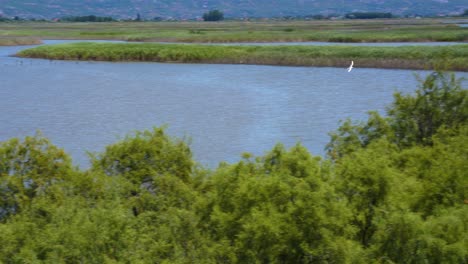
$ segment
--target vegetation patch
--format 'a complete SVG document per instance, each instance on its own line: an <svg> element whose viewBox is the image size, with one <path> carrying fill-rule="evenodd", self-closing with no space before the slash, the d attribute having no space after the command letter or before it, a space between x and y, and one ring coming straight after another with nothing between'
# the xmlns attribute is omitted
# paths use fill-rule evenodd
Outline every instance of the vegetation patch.
<svg viewBox="0 0 468 264"><path fill-rule="evenodd" d="M324 21L296 21L240 22L231 21L227 22L219 21L215 23L201 22L141 22L137 23L129 22L75 23L70 22L54 23L36 22L0 23L0 35L15 36L21 36L60 39L86 39L93 37L88 32L99 32L99 37L105 39L144 41L158 41L206 43L211 42L280 42L303 41L352 42L406 42L455 41L468 41L468 29L444 23L443 19L384 19L370 20L352 19L354 20Z"/></svg>
<svg viewBox="0 0 468 264"><path fill-rule="evenodd" d="M27 45L31 45L42 44L42 42L39 38L25 37L0 37L0 46L8 46Z"/></svg>
<svg viewBox="0 0 468 264"><path fill-rule="evenodd" d="M463 71L468 71L468 45L435 46L377 47L336 46L226 46L204 45L161 44L147 43L141 44L121 43L74 43L60 45L42 46L25 50L17 54L21 57L66 60L128 61L143 61L189 63L211 63L244 64L280 65L293 66L316 66L347 67L352 59L357 67L399 68L412 69L439 69Z"/></svg>

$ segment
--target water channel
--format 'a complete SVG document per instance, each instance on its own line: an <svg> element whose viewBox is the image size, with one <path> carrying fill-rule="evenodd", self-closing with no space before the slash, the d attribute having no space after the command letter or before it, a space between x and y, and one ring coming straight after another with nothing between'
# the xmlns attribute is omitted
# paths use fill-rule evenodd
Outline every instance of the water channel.
<svg viewBox="0 0 468 264"><path fill-rule="evenodd" d="M361 68L355 61L355 69L349 73L345 69L324 67L292 67L241 65L138 63L56 61L17 58L8 56L29 46L16 47L0 47L0 141L34 134L38 129L56 145L65 149L73 158L75 164L85 168L89 166L86 152L101 152L106 145L113 143L136 130L150 129L155 126L168 125L167 131L172 136L190 138L190 145L194 153L195 160L206 166L214 167L221 161L236 162L244 151L260 155L271 149L278 141L290 147L299 141L315 155L323 155L325 146L329 139L328 133L338 127L340 121L345 119L364 120L368 110L377 110L383 113L385 108L392 100L392 95L396 90L411 94L418 85L414 75L426 76L429 71L396 70ZM458 77L468 77L468 73L457 73ZM66 41L46 41L47 45Z"/></svg>

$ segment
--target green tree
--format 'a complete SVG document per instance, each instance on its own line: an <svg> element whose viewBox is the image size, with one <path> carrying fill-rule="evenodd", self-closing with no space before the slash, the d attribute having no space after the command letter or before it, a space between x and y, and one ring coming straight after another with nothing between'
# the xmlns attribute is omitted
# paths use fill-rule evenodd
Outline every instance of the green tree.
<svg viewBox="0 0 468 264"><path fill-rule="evenodd" d="M76 263L80 262L95 263L103 263L106 259L117 257L116 252L122 251L124 243L119 237L131 212L123 207L118 193L111 190L118 190L103 175L82 173L72 168L70 158L60 149L54 146L46 139L39 134L33 137L27 137L22 141L14 139L1 143L0 148L0 177L1 183L0 194L2 211L10 213L0 221L0 231L3 240L0 246L0 262L11 263L49 262L60 263L67 262Z"/></svg>
<svg viewBox="0 0 468 264"><path fill-rule="evenodd" d="M354 228L349 225L350 213L333 189L326 180L329 176L327 166L322 166L320 159L312 157L303 146L298 145L287 151L282 145L278 145L265 156L253 159L247 154L245 160L231 166L227 165L221 166L207 182L208 195L207 204L200 219L216 244L221 245L216 254L217 262L256 263L340 263L351 261L360 254L360 247L350 239L354 233Z"/></svg>
<svg viewBox="0 0 468 264"><path fill-rule="evenodd" d="M0 224L0 231L2 235L2 243L0 247L0 262L9 263L29 263L34 262L57 263L103 263L107 260L118 259L124 250L129 247L127 239L122 239L130 225L132 218L130 211L123 207L121 201L117 196L112 199L100 200L88 199L78 196L69 195L61 197L60 201L44 196L36 198L27 209L16 215L4 224Z"/></svg>
<svg viewBox="0 0 468 264"><path fill-rule="evenodd" d="M73 172L71 160L69 156L62 150L53 145L45 138L38 134L33 137L26 137L23 142L16 138L5 142L0 142L0 221L5 217L11 214L20 212L24 206L28 205L32 199L39 195L47 194L53 185L69 179Z"/></svg>
<svg viewBox="0 0 468 264"><path fill-rule="evenodd" d="M433 140L433 146L418 146L402 151L398 160L400 169L406 176L416 179L420 188L414 192L414 196L406 203L411 206L409 208L426 217L436 214L438 210L440 210L462 204L467 196L466 186L468 186L468 166L466 163L466 158L468 154L468 126L465 125L456 130L445 131L439 132Z"/></svg>
<svg viewBox="0 0 468 264"><path fill-rule="evenodd" d="M328 156L335 160L336 160L361 148L365 147L372 142L381 138L385 138L390 141L394 141L394 133L391 126L390 121L388 118L383 117L375 111L370 111L368 120L365 122L353 123L353 121L349 119L345 120L339 128L335 131L330 133L331 140L326 146Z"/></svg>
<svg viewBox="0 0 468 264"><path fill-rule="evenodd" d="M349 207L352 211L352 224L358 228L356 239L365 247L370 247L373 236L377 229L376 222L378 222L379 212L388 205L388 199L389 195L392 191L392 179L399 177L398 172L395 168L395 163L397 151L396 147L384 140L380 140L371 143L367 148L358 150L348 155L344 156L336 166L336 182L338 191L346 198Z"/></svg>
<svg viewBox="0 0 468 264"><path fill-rule="evenodd" d="M220 21L224 19L224 13L218 10L212 10L208 12L203 14L203 17L204 21Z"/></svg>
<svg viewBox="0 0 468 264"><path fill-rule="evenodd" d="M170 138L165 132L163 128L155 128L151 131L136 132L133 136L128 136L123 140L107 147L105 152L94 157L93 162L92 173L102 173L120 181L118 185L122 186L125 207L132 211L135 217L131 223L131 227L125 234L125 240L129 242L127 251L121 253L123 258L133 262L183 263L194 262L209 262L210 254L207 253L207 243L200 231L198 217L192 209L199 198L192 185L192 177L194 166L190 149L184 141Z"/></svg>
<svg viewBox="0 0 468 264"><path fill-rule="evenodd" d="M391 124L396 136L397 143L402 146L407 146L415 144L428 145L432 145L432 137L441 127L454 128L468 121L468 91L461 88L461 79L457 80L454 74L450 74L439 72L434 72L428 76L425 80L420 80L421 85L417 91L415 96L398 93L394 95L395 101L387 110L389 116L391 120Z"/></svg>
<svg viewBox="0 0 468 264"><path fill-rule="evenodd" d="M386 221L382 221L380 226L375 236L374 243L370 253L374 259L384 260L384 263L428 263L432 264L441 263L465 263L468 256L468 250L466 246L466 242L468 211L461 205L453 208L449 208L432 217L425 220L421 218L419 214L405 211L394 212L388 215Z"/></svg>
<svg viewBox="0 0 468 264"><path fill-rule="evenodd" d="M335 160L358 149L365 147L379 138L385 138L403 148L415 145L431 145L433 137L440 128L456 128L468 121L468 92L460 86L462 79L456 79L454 74L434 72L424 80L420 80L420 86L416 91L416 95L404 95L398 92L394 94L394 102L387 109L388 117L381 117L377 112L370 112L367 122L354 123L350 120L345 121L335 132L331 133L331 140L327 147L327 151L330 157Z"/></svg>
<svg viewBox="0 0 468 264"><path fill-rule="evenodd" d="M107 175L124 179L127 184L129 202L133 204L134 213L138 214L145 210L153 210L165 206L164 204L158 203L156 198L165 200L170 204L167 206L179 206L190 203L190 193L185 189L190 188L190 184L194 165L190 149L184 141L173 139L165 134L164 128L155 128L151 131L136 132L134 136L128 136L122 141L107 147L104 153L95 156L92 161L93 165L92 170L98 172L102 172Z"/></svg>
<svg viewBox="0 0 468 264"><path fill-rule="evenodd" d="M191 173L194 166L190 149L184 141L170 138L165 132L164 128L155 128L151 131L136 132L134 136L128 136L122 141L112 145L107 146L104 153L92 157L93 168L97 170L101 170L106 174L110 176L122 176L138 186L152 180L152 176L162 176L168 174L175 176L185 182L189 182L191 177Z"/></svg>

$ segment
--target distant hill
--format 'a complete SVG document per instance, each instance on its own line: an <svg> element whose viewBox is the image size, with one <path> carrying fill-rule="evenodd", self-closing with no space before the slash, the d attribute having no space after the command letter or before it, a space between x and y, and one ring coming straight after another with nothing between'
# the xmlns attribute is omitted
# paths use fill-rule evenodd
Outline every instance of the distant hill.
<svg viewBox="0 0 468 264"><path fill-rule="evenodd" d="M226 17L274 17L323 14L343 14L349 12L390 12L401 15L407 14L412 15L417 14L422 15L453 14L463 13L468 7L468 0L229 0L114 0L0 0L0 15L9 17L18 16L22 18L45 18L49 19L67 16L79 16L86 15L109 16L116 18L135 18L139 13L143 19L152 19L156 17L167 18L187 19L200 18L204 12L215 9L223 11Z"/></svg>

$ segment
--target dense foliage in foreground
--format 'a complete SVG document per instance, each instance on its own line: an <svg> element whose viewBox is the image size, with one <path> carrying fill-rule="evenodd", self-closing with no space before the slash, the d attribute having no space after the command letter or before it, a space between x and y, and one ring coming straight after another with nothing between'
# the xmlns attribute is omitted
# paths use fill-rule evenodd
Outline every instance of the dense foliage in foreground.
<svg viewBox="0 0 468 264"><path fill-rule="evenodd" d="M72 43L57 45L47 45L21 51L17 55L23 57L68 60L132 61L182 62L187 63L219 63L242 64L293 65L328 66L338 66L343 67L348 66L353 59L358 67L429 69L444 69L468 71L468 45L438 46L374 47L346 46L225 46L166 44L97 43Z"/></svg>
<svg viewBox="0 0 468 264"><path fill-rule="evenodd" d="M215 170L202 169L193 160L186 142L166 136L164 129L156 128L150 131L139 132L107 147L104 152L93 156L91 169L83 171L73 167L69 156L40 135L0 143L0 262L9 263L355 263L467 263L468 208L467 204L468 164L468 93L453 76L434 72L424 80L414 96L397 93L385 117L373 112L365 123L346 121L334 134L328 147L329 157L325 159L311 154L299 144L287 150L280 144L260 158L245 154L242 161L234 164L223 163Z"/></svg>

